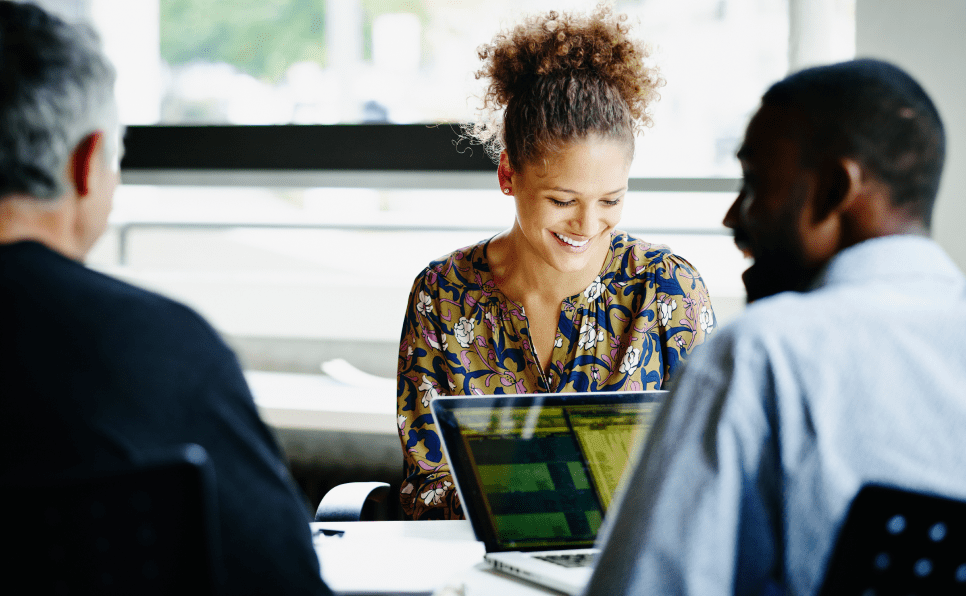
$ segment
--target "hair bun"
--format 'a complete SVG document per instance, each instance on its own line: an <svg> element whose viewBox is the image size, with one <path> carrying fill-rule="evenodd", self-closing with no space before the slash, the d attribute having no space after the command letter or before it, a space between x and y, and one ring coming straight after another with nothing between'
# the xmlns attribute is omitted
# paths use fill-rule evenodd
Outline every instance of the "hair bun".
<svg viewBox="0 0 966 596"><path fill-rule="evenodd" d="M625 104L634 133L652 124L647 109L650 103L659 98L657 90L664 82L657 69L644 63L651 53L648 47L629 36L629 27L627 15L615 15L609 6L600 3L590 14L551 11L531 16L510 30L499 33L490 43L480 46L478 53L483 65L476 75L477 79L487 79L489 84L483 97L481 122L469 129L470 134L488 146L491 154L502 149L503 125L501 116L515 99L532 103L534 109L540 109L537 103L560 99L559 93L554 97L540 97L536 89L561 88L574 80L584 87L595 87L600 97Z"/></svg>

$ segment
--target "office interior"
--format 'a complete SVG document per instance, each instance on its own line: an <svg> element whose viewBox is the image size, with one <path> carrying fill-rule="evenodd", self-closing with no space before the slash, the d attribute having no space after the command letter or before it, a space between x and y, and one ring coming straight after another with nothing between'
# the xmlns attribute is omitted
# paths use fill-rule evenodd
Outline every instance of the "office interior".
<svg viewBox="0 0 966 596"><path fill-rule="evenodd" d="M381 480L397 487L401 479L401 456L395 417L395 372L398 338L411 280L430 259L500 231L511 223L512 205L498 197L495 171L479 154L445 171L434 166L434 151L452 152L455 126L435 124L441 147L426 150L421 162L401 167L393 156L423 151L395 138L387 124L400 124L400 131L428 128L405 113L386 115L385 105L372 101L354 123L380 121L379 126L360 124L344 134L371 146L372 166L365 153L346 168L330 165L346 153L331 141L285 148L265 146L250 168L230 163L245 153L235 145L211 149L229 163L204 161L173 166L165 162L179 151L154 152L122 165L122 183L109 231L90 255L91 266L185 302L207 317L239 355L264 418L274 429L310 507L333 485L348 481ZM786 70L853 56L885 58L906 69L920 81L937 103L948 134L947 161L933 222L933 238L966 270L966 106L966 4L961 0L716 0L715 9L731 24L762 4L785 15L779 50ZM740 174L732 162L695 171L682 159L659 172L645 164L632 170L631 189L640 205L626 207L622 228L644 238L668 244L692 260L707 280L720 327L739 315L745 302L739 276L744 264L719 221L733 198ZM163 0L42 0L37 3L70 19L156 23ZM371 43L372 31L352 38L343 28L325 60L371 61L387 54L376 48L340 56L359 43ZM328 18L355 19L378 2L318 0ZM658 111L655 129L638 141L645 162L675 131L662 131ZM149 136L161 117L133 109L125 120L134 133ZM670 0L617 1L618 9L669 11ZM738 127L711 151L732 155L742 134ZM742 91L745 118L753 112L761 87ZM844 11L852 21L850 31L830 26L832 17ZM130 43L115 32L104 32L105 44ZM269 163L277 154L292 155L292 166ZM197 129L171 143L200 142ZM755 32L735 25L734 43ZM262 211L267 191L281 207ZM406 32L413 19L387 20ZM126 85L126 66L119 65L119 90ZM283 129L273 142L293 144ZM394 2L394 14L405 13L405 2ZM141 157L144 145L133 145L129 151ZM421 58L395 57L399 60L417 64ZM161 44L158 36L136 43ZM318 120L305 126L335 126ZM721 48L704 48L707 56ZM729 65L738 73L744 64Z"/></svg>

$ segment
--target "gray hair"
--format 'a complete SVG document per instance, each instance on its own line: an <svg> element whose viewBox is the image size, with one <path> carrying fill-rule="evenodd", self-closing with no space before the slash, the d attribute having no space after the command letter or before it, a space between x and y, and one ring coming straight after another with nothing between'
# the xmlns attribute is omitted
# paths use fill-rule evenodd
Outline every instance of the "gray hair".
<svg viewBox="0 0 966 596"><path fill-rule="evenodd" d="M114 95L115 70L102 52L98 36L89 26L71 25L33 5L0 0L0 197L16 193L29 195L39 199L53 199L63 195L67 188L64 172L71 154L79 142L95 131L103 131L106 159L114 159L119 149L117 105Z"/></svg>

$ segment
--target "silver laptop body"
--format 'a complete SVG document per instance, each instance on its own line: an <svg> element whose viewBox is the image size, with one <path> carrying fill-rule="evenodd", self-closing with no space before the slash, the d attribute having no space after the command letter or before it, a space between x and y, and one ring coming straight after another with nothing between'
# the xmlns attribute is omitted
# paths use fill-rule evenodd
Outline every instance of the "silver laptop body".
<svg viewBox="0 0 966 596"><path fill-rule="evenodd" d="M592 545L623 473L653 423L666 391L634 392L504 395L472 397L443 397L433 400L431 409L466 517L486 550L485 560L495 569L568 594L579 594L589 580L596 551Z"/></svg>

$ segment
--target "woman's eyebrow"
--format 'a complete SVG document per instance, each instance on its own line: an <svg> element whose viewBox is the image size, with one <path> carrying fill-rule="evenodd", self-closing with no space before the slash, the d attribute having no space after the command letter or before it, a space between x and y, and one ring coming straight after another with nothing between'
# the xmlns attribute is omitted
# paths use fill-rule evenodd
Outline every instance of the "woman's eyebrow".
<svg viewBox="0 0 966 596"><path fill-rule="evenodd" d="M579 195L580 193L574 190L564 188L560 187L554 187L547 190L560 192L567 193L575 195ZM604 196L610 195L625 191L627 190L627 185L618 189L605 193L604 192Z"/></svg>

